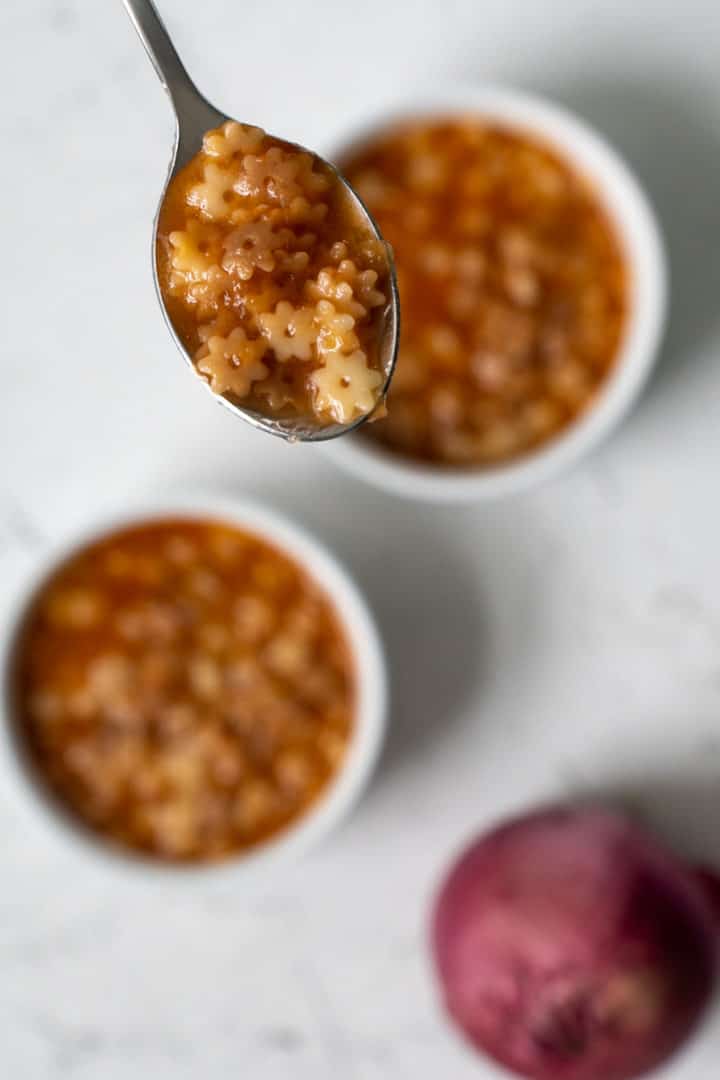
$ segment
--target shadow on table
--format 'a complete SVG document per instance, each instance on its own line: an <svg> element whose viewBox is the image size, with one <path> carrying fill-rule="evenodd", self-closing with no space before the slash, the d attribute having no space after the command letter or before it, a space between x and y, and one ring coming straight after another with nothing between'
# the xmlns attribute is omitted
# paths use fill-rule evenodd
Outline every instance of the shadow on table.
<svg viewBox="0 0 720 1080"><path fill-rule="evenodd" d="M345 480L331 475L312 506L297 505L295 514L324 539L347 564L365 593L377 619L387 655L391 694L388 733L382 768L386 768L431 749L431 744L446 737L483 674L483 619L479 598L472 593L476 573L436 524L435 510L387 497L363 488L353 487L352 514L342 512L348 489ZM287 492L283 492L282 505L287 509Z"/></svg>
<svg viewBox="0 0 720 1080"><path fill-rule="evenodd" d="M666 240L671 280L669 318L666 339L650 394L662 393L671 383L686 376L690 359L720 327L720 195L720 131L717 125L717 106L711 93L689 83L682 84L659 72L645 72L626 79L614 76L547 85L548 94L577 112L608 137L625 156L652 199Z"/></svg>
<svg viewBox="0 0 720 1080"><path fill-rule="evenodd" d="M477 567L470 566L462 552L450 542L446 529L441 536L432 524L432 512L414 507L411 516L405 512L402 526L394 525L391 545L376 548L373 556L355 560L359 576L378 619L386 650L391 680L391 694L387 743L381 764L381 773L429 752L448 737L487 673L488 637L481 597L476 594ZM383 556L388 557L388 566L383 565Z"/></svg>
<svg viewBox="0 0 720 1080"><path fill-rule="evenodd" d="M245 483L242 494L262 501L304 525L336 554L352 573L375 614L386 651L390 680L390 707L387 739L380 772L431 750L433 744L447 736L483 676L487 654L482 599L474 594L477 570L468 564L466 555L437 524L438 518L451 513L389 497L355 483L349 500L347 479L319 459L317 463L317 488L309 501L306 487L301 493L279 480L261 482L256 491Z"/></svg>
<svg viewBox="0 0 720 1080"><path fill-rule="evenodd" d="M625 810L654 829L680 853L701 864L706 864L720 870L720 746L714 743L701 751L705 764L694 763L690 758L653 767L645 772L623 776L617 782L611 781L595 785L573 784L570 795L579 798L597 799Z"/></svg>

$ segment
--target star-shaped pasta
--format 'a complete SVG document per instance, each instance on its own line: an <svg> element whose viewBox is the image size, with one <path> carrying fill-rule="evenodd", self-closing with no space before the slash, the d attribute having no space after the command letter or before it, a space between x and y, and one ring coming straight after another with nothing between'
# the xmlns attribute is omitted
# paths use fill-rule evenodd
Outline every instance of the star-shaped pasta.
<svg viewBox="0 0 720 1080"><path fill-rule="evenodd" d="M231 214L231 205L234 200L233 181L232 175L225 169L212 162L207 162L203 168L203 179L189 188L186 198L188 204L198 208L205 218L215 221L228 221Z"/></svg>
<svg viewBox="0 0 720 1080"><path fill-rule="evenodd" d="M173 270L186 276L191 280L199 280L211 266L217 265L219 253L222 249L220 231L191 219L187 224L187 229L170 232L168 238L170 249L170 262Z"/></svg>
<svg viewBox="0 0 720 1080"><path fill-rule="evenodd" d="M311 202L303 196L296 196L286 205L273 205L261 204L262 212L259 216L277 225L287 225L294 228L301 227L308 227L316 230L320 228L326 217L329 209L327 204L323 202ZM311 234L313 244L317 238Z"/></svg>
<svg viewBox="0 0 720 1080"><path fill-rule="evenodd" d="M252 384L265 378L269 369L260 361L267 348L263 339L249 340L242 328L237 327L227 336L210 336L195 354L195 363L198 371L206 377L215 393L221 395L231 394L236 397L245 397L250 391Z"/></svg>
<svg viewBox="0 0 720 1080"><path fill-rule="evenodd" d="M196 309L200 318L206 318L216 311L225 295L231 288L232 284L228 276L218 265L221 249L218 231L191 220L186 230L171 232L168 238L170 250L170 271L168 277L168 285L171 293L181 298L187 306Z"/></svg>
<svg viewBox="0 0 720 1080"><path fill-rule="evenodd" d="M368 309L382 305L385 301L385 295L375 288L378 278L377 272L371 269L359 271L352 260L345 259L338 265L338 274L353 285L355 293L363 305Z"/></svg>
<svg viewBox="0 0 720 1080"><path fill-rule="evenodd" d="M206 344L211 337L227 337L235 327L232 310L223 309L214 320L205 324L199 325L197 333L198 339L201 343Z"/></svg>
<svg viewBox="0 0 720 1080"><path fill-rule="evenodd" d="M195 310L199 318L208 318L215 314L225 299L232 291L232 283L227 274L218 267L214 266L209 268L201 280L191 281L182 275L171 273L169 280L169 287L172 294L180 297L188 308Z"/></svg>
<svg viewBox="0 0 720 1080"><path fill-rule="evenodd" d="M242 171L233 188L239 195L256 197L267 196L272 201L287 207L299 196L318 196L329 188L329 179L313 170L314 160L310 154L302 152L289 152L277 147L273 147L261 155L248 154L244 157Z"/></svg>
<svg viewBox="0 0 720 1080"><path fill-rule="evenodd" d="M319 368L312 372L309 379L315 393L315 406L319 411L329 413L336 422L343 424L350 423L356 416L370 413L377 403L377 391L383 381L380 373L367 365L366 356L360 349L348 355L334 353L328 356L324 367Z"/></svg>
<svg viewBox="0 0 720 1080"><path fill-rule="evenodd" d="M355 297L353 286L348 280L339 273L339 268L327 267L320 271L315 279L307 282L305 288L306 293L309 298L316 302L324 300L331 302L337 310L350 315L355 319L361 319L367 314L367 310Z"/></svg>
<svg viewBox="0 0 720 1080"><path fill-rule="evenodd" d="M266 272L274 270L276 263L275 251L286 247L293 237L288 229L274 230L268 222L257 221L242 225L228 234L223 243L225 254L222 260L223 269L244 281L250 280L257 268Z"/></svg>
<svg viewBox="0 0 720 1080"><path fill-rule="evenodd" d="M351 315L337 311L334 305L326 300L320 300L315 306L315 322L317 329L317 352L321 357L333 352L351 352L359 347L359 341L354 331L355 320Z"/></svg>
<svg viewBox="0 0 720 1080"><path fill-rule="evenodd" d="M258 153L265 137L264 132L259 128L241 124L235 121L228 121L219 128L209 132L203 138L203 151L210 157L221 159L229 159L236 154L249 154Z"/></svg>
<svg viewBox="0 0 720 1080"><path fill-rule="evenodd" d="M284 211L286 222L291 225L304 225L318 227L324 220L328 212L328 205L322 202L312 203L304 196L296 196Z"/></svg>
<svg viewBox="0 0 720 1080"><path fill-rule="evenodd" d="M267 312L258 316L257 321L260 331L279 362L283 363L291 359L309 360L312 355L312 346L316 336L314 328L314 309L305 307L296 308L288 301L281 301L276 305L274 313Z"/></svg>
<svg viewBox="0 0 720 1080"><path fill-rule="evenodd" d="M326 267L321 270L314 281L309 281L306 286L307 295L316 301L323 299L331 301L338 309L360 320L369 310L386 302L384 294L375 288L378 277L374 270L358 271L353 260L343 259L337 267Z"/></svg>
<svg viewBox="0 0 720 1080"><path fill-rule="evenodd" d="M297 274L306 269L310 261L310 257L307 251L299 251L295 252L278 252L278 266L281 271Z"/></svg>
<svg viewBox="0 0 720 1080"><path fill-rule="evenodd" d="M297 401L298 394L302 392L302 386L298 385L298 379L293 376L288 377L287 369L278 368L265 379L256 384L255 393L266 401L270 409L274 412L278 412L285 407Z"/></svg>

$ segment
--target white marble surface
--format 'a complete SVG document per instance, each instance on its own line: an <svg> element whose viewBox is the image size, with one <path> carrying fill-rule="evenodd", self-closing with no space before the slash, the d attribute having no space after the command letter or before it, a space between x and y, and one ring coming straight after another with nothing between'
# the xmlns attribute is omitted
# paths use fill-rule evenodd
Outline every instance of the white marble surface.
<svg viewBox="0 0 720 1080"><path fill-rule="evenodd" d="M0 603L5 610L22 574L57 532L129 497L187 484L261 496L310 525L349 562L376 607L394 670L390 742L376 781L348 826L262 898L245 896L232 887L163 890L70 864L44 833L29 827L1 783L0 801L0 1074L10 1080L196 1080L241 1075L257 1080L472 1080L497 1074L463 1048L439 1016L426 962L425 925L428 899L451 850L492 817L536 799L588 788L626 792L690 849L720 858L720 509L718 504L720 372L720 16L714 1L488 0L365 0L365 4L165 0L163 7L190 69L218 105L311 144L363 99L446 78L505 80L544 91L579 109L624 148L656 200L669 240L674 286L670 332L656 379L625 428L585 466L541 491L499 506L448 512L403 503L353 485L351 504L343 478L315 450L289 449L249 432L200 392L174 351L157 311L148 273L149 226L172 138L168 107L119 2L7 0L0 9L0 139L3 146L0 439ZM720 1025L714 1021L663 1076L678 1080L716 1078Z"/></svg>

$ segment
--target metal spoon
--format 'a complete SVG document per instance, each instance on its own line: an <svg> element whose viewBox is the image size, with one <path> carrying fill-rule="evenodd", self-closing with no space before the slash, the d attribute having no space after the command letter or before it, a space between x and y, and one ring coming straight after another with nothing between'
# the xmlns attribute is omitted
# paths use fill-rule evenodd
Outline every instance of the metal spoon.
<svg viewBox="0 0 720 1080"><path fill-rule="evenodd" d="M153 224L153 271L155 288L166 323L174 340L190 366L195 371L192 359L173 327L160 288L156 255L158 220L170 181L200 149L204 133L231 119L211 105L197 89L187 73L151 0L122 0L162 84L170 99L176 118L176 127L174 147L167 177ZM213 395L236 414L257 428L290 441L325 441L345 434L361 425L368 418L365 414L349 424L317 425L311 417L275 418L266 416L254 410L243 408L223 397ZM387 252L390 297L383 316L380 353L384 378L382 394L386 393L393 373L399 340L399 307L397 286L392 257L373 219L355 191L330 163L324 162L335 174L350 194L371 232Z"/></svg>

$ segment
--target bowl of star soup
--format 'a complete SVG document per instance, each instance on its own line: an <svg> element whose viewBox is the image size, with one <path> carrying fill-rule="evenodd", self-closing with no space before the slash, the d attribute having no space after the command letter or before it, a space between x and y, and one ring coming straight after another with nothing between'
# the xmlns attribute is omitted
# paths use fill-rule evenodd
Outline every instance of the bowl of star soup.
<svg viewBox="0 0 720 1080"><path fill-rule="evenodd" d="M502 495L528 488L577 461L619 423L639 394L655 359L664 321L666 285L663 247L654 216L640 186L615 151L581 120L555 105L510 90L472 90L438 94L357 124L354 137L337 139L334 159L365 202L394 251L401 307L400 348L384 417L330 452L340 464L394 493L435 500L462 501Z"/></svg>
<svg viewBox="0 0 720 1080"><path fill-rule="evenodd" d="M169 869L224 867L249 876L308 847L334 826L359 796L377 757L384 725L385 678L382 651L371 617L360 594L338 562L309 536L269 511L239 502L206 500L173 500L102 524L52 551L25 590L10 635L3 667L5 763L25 801L83 848L123 857L123 863Z"/></svg>

